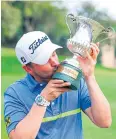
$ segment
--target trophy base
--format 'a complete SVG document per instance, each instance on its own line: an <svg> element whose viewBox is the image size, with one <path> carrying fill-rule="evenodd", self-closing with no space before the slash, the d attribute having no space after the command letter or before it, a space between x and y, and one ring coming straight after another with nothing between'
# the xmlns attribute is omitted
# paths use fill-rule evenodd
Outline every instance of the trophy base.
<svg viewBox="0 0 116 139"><path fill-rule="evenodd" d="M82 71L78 68L73 65L70 64L64 61L65 62L62 62L53 76L52 79L58 79L62 80L66 82L70 82L71 84L68 88L72 90L77 90L79 86L81 77L82 77Z"/></svg>

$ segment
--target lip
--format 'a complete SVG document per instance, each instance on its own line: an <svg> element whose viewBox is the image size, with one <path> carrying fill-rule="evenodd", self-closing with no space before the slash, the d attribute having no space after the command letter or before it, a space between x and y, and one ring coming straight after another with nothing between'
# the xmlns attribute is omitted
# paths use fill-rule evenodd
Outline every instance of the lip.
<svg viewBox="0 0 116 139"><path fill-rule="evenodd" d="M59 68L57 67L53 69L53 72L57 72L55 71Z"/></svg>

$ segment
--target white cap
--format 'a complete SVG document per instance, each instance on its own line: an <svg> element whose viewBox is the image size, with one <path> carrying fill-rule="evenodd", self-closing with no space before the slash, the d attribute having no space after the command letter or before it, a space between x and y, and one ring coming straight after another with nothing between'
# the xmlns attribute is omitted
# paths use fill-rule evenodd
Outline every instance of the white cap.
<svg viewBox="0 0 116 139"><path fill-rule="evenodd" d="M30 62L37 64L43 65L47 63L50 57L55 50L59 48L63 48L62 47L55 44L51 42L48 36L44 33L40 31L32 31L34 32L30 32L23 35L20 39L16 45L15 52L16 50L16 55L21 64L25 65L26 64Z"/></svg>

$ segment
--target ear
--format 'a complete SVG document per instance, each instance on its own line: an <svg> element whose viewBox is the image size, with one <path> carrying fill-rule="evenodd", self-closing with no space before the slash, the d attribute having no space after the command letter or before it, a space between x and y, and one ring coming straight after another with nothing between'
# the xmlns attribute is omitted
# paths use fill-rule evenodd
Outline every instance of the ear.
<svg viewBox="0 0 116 139"><path fill-rule="evenodd" d="M31 67L24 65L21 67L28 73L32 75L33 70L32 69Z"/></svg>

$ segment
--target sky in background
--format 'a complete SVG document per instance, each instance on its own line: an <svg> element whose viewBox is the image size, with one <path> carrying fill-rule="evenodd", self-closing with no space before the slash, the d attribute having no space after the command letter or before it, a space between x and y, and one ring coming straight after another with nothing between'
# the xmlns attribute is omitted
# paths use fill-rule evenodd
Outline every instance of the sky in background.
<svg viewBox="0 0 116 139"><path fill-rule="evenodd" d="M71 13L72 12L76 12L74 11L75 7L76 5L76 7L81 5L82 2L85 2L90 1L95 4L97 9L102 10L107 12L108 14L109 15L114 19L116 20L116 0L64 0L65 5L67 6Z"/></svg>

